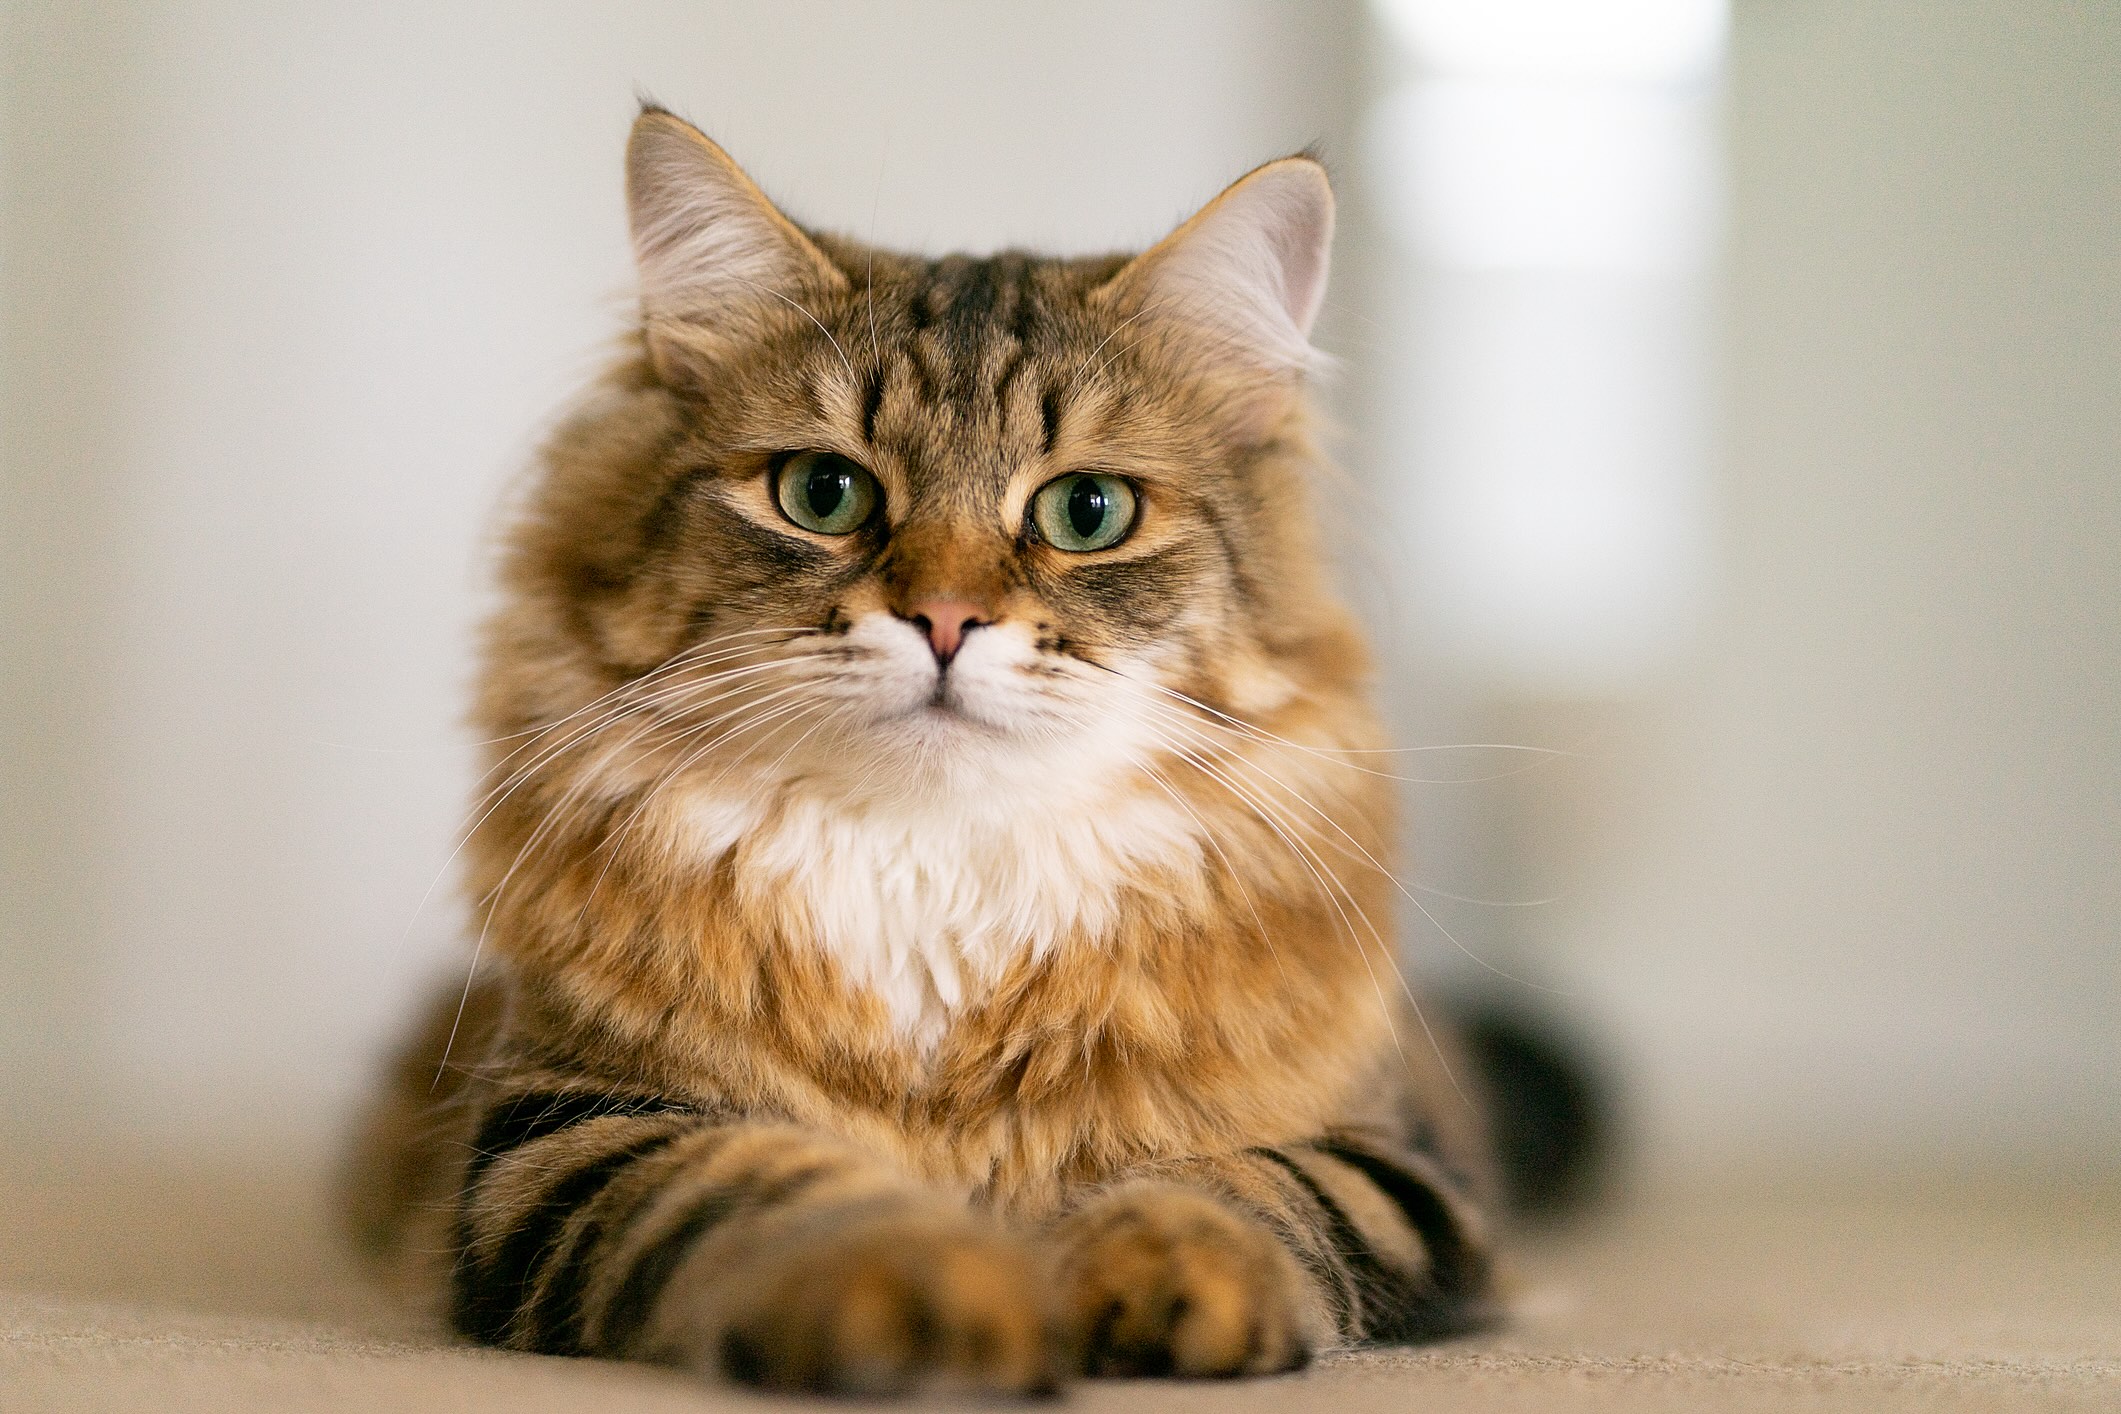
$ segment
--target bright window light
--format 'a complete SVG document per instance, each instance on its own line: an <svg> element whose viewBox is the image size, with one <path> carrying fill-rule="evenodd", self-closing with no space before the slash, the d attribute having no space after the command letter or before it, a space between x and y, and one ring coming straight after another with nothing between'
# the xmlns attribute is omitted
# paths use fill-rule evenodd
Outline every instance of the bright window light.
<svg viewBox="0 0 2121 1414"><path fill-rule="evenodd" d="M1407 449L1406 505L1419 607L1431 645L1474 677L1549 692L1620 692L1666 659L1697 617L1708 553L1703 466L1707 284L1716 259L1721 192L1716 106L1727 24L1726 0L1372 0L1400 41L1400 71L1369 116L1364 155L1381 216L1402 247L1410 362L1393 445Z"/></svg>
<svg viewBox="0 0 2121 1414"><path fill-rule="evenodd" d="M1488 77L1537 77L1659 83L1701 82L1712 78L1720 65L1727 29L1727 0L1373 0L1378 14L1428 69L1442 74Z"/></svg>
<svg viewBox="0 0 2121 1414"><path fill-rule="evenodd" d="M1717 202L1716 159L1705 95L1637 86L1433 80L1402 88L1376 110L1369 138L1388 220L1425 260L1439 267L1468 270L1687 271L1706 264L1713 244Z"/></svg>

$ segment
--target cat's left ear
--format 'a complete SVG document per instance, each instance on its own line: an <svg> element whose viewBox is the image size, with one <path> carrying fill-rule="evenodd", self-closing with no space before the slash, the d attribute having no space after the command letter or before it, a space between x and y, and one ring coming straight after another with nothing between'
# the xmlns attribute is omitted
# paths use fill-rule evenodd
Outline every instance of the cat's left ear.
<svg viewBox="0 0 2121 1414"><path fill-rule="evenodd" d="M801 308L809 293L845 287L846 278L808 237L778 209L724 150L687 122L651 105L638 117L629 140L626 161L628 210L640 279L642 313L650 354L666 377L672 376L691 350L708 351L754 327L759 318Z"/></svg>
<svg viewBox="0 0 2121 1414"><path fill-rule="evenodd" d="M1322 361L1308 337L1324 299L1334 223L1334 198L1325 170L1313 157L1298 155L1268 163L1239 179L1162 241L1126 265L1096 295L1129 318L1167 326L1195 358L1252 394L1238 399L1248 422L1270 421L1278 405L1285 406L1304 374Z"/></svg>

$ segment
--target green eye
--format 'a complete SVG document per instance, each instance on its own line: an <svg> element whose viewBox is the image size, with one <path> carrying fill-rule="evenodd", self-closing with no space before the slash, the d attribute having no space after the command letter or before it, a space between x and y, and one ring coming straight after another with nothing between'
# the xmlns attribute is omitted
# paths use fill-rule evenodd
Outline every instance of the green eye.
<svg viewBox="0 0 2121 1414"><path fill-rule="evenodd" d="M831 452L803 452L789 459L777 474L776 495L780 508L794 524L821 534L840 535L851 533L867 522L881 497L874 476L855 462Z"/></svg>
<svg viewBox="0 0 2121 1414"><path fill-rule="evenodd" d="M1033 496L1031 516L1041 536L1055 548L1074 553L1106 549L1124 538L1136 520L1137 496L1131 484L1120 477L1088 472L1069 474L1045 485Z"/></svg>

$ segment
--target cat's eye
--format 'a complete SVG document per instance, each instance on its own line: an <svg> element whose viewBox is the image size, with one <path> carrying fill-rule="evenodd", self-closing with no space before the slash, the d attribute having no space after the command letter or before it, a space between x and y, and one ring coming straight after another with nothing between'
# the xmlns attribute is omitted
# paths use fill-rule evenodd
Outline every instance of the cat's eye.
<svg viewBox="0 0 2121 1414"><path fill-rule="evenodd" d="M1133 486L1123 478L1102 473L1080 472L1063 476L1041 488L1032 498L1031 517L1040 535L1055 548L1072 552L1088 552L1112 547L1124 538L1135 523L1138 500Z"/></svg>
<svg viewBox="0 0 2121 1414"><path fill-rule="evenodd" d="M845 535L857 530L869 520L881 497L874 475L854 461L834 453L813 451L796 454L783 464L776 477L776 498L783 513L797 525L820 534Z"/></svg>

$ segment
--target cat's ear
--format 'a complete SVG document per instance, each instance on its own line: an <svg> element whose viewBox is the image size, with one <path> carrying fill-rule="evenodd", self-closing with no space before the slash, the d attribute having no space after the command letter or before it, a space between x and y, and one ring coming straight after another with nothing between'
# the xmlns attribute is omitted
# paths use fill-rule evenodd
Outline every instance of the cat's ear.
<svg viewBox="0 0 2121 1414"><path fill-rule="evenodd" d="M1273 161L1242 177L1156 245L1129 263L1098 292L1129 318L1171 326L1182 338L1190 330L1196 357L1232 378L1254 380L1266 402L1275 389L1289 389L1321 361L1308 336L1324 299L1334 221L1334 198L1325 170L1314 158L1300 155Z"/></svg>
<svg viewBox="0 0 2121 1414"><path fill-rule="evenodd" d="M804 292L844 286L846 278L793 222L782 214L724 150L682 119L653 106L645 108L633 126L626 154L627 203L640 284L643 317L651 354L668 375L667 361L680 357L682 347L709 344L742 328L766 306L801 304Z"/></svg>

